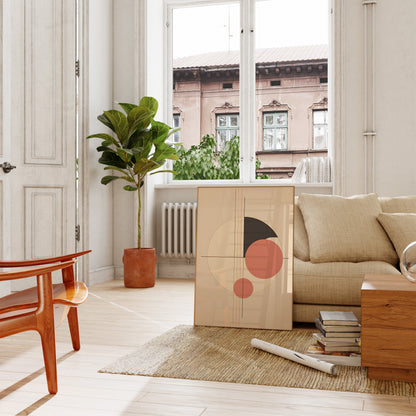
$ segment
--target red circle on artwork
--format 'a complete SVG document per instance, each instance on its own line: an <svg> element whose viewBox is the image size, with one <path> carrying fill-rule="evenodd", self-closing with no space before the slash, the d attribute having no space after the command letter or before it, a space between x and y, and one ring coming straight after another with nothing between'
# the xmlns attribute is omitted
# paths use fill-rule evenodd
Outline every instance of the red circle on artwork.
<svg viewBox="0 0 416 416"><path fill-rule="evenodd" d="M234 283L233 290L236 296L240 298L248 298L253 292L253 285L251 281L245 278L240 278Z"/></svg>
<svg viewBox="0 0 416 416"><path fill-rule="evenodd" d="M283 253L279 246L273 241L264 239L260 239L251 244L246 251L245 261L247 268L252 275L258 278L267 279L276 275L280 270L283 264Z"/></svg>

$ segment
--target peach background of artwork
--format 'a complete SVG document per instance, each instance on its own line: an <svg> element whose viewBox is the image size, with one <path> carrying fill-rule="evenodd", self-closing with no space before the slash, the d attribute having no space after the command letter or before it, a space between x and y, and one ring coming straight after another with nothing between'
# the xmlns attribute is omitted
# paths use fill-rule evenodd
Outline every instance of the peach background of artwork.
<svg viewBox="0 0 416 416"><path fill-rule="evenodd" d="M197 245L194 324L198 325L276 329L292 329L292 281L293 259L293 204L294 192L293 187L230 187L224 188L202 187L198 189ZM270 226L277 234L279 238L268 238L279 245L283 253L283 266L276 276L269 279L260 279L253 276L247 269L244 257L244 216L258 219ZM253 293L247 299L236 296L233 289L234 282L242 278L248 279L253 284Z"/></svg>

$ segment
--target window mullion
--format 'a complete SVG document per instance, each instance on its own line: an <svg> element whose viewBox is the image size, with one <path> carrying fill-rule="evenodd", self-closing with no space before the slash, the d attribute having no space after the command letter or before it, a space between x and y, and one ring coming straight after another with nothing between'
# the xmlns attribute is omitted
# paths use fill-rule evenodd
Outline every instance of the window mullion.
<svg viewBox="0 0 416 416"><path fill-rule="evenodd" d="M255 80L254 43L255 0L241 0L240 7L241 18L240 19L241 30L240 47L240 145L240 178L243 183L249 183L254 181L255 177L255 134L256 130L255 121Z"/></svg>

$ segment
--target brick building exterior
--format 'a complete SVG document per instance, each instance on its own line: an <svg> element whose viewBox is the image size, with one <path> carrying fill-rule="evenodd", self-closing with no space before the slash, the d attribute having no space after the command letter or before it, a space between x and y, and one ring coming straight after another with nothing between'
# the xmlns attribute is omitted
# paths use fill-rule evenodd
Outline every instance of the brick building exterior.
<svg viewBox="0 0 416 416"><path fill-rule="evenodd" d="M260 172L269 174L273 178L284 178L291 177L296 167L304 157L327 156L328 85L327 64L328 50L327 45L308 46L262 49L256 51L256 102L257 124L255 141L256 155L261 161ZM186 148L199 143L202 136L212 134L216 136L218 150L222 149L225 142L235 135L239 135L239 52L219 52L175 59L173 74L174 78L173 107L175 126L182 127L177 140L182 142Z"/></svg>

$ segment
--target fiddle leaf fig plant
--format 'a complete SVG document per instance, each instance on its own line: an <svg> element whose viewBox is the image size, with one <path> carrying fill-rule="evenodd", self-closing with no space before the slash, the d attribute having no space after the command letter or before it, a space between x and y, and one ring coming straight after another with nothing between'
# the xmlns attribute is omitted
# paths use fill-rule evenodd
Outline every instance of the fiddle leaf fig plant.
<svg viewBox="0 0 416 416"><path fill-rule="evenodd" d="M138 242L137 248L141 248L141 196L140 189L143 185L146 175L164 172L174 172L170 170L161 170L167 159L178 160L175 147L165 141L178 129L173 129L164 123L153 119L158 109L158 101L152 97L143 97L138 105L127 103L118 103L123 112L116 110L109 110L98 116L99 121L112 130L114 134L100 133L90 135L86 139L97 138L103 140L97 150L101 155L98 161L105 166L104 170L111 170L112 174L104 176L101 180L102 184L106 185L115 180L122 179L128 183L123 187L126 191L136 191L138 198L138 228L137 232Z"/></svg>

